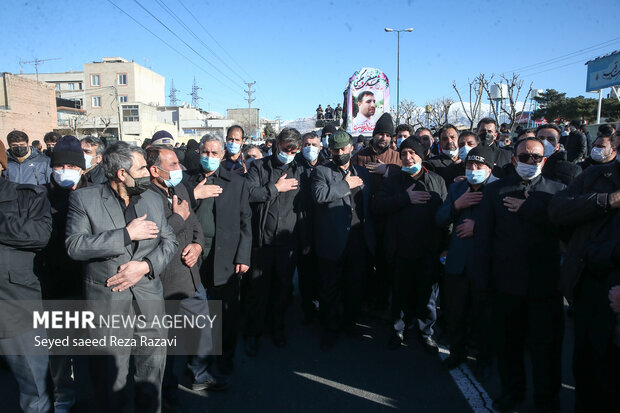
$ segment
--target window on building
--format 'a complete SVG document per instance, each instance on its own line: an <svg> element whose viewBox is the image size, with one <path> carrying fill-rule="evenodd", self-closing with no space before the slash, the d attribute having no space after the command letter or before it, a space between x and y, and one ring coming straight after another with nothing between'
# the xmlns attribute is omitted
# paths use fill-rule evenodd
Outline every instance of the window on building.
<svg viewBox="0 0 620 413"><path fill-rule="evenodd" d="M127 74L123 73L119 73L117 76L118 81L118 85L127 85Z"/></svg>
<svg viewBox="0 0 620 413"><path fill-rule="evenodd" d="M83 87L82 82L79 82L78 85L78 89L81 90L82 90Z"/></svg>
<svg viewBox="0 0 620 413"><path fill-rule="evenodd" d="M100 75L98 74L94 74L90 76L91 86L100 86Z"/></svg>
<svg viewBox="0 0 620 413"><path fill-rule="evenodd" d="M68 83L68 89L71 90L75 90L75 83Z"/></svg>
<svg viewBox="0 0 620 413"><path fill-rule="evenodd" d="M119 95L120 104L121 103L125 103L129 100L128 99L127 95Z"/></svg>
<svg viewBox="0 0 620 413"><path fill-rule="evenodd" d="M97 108L101 107L101 96L93 96L92 99L92 107Z"/></svg>
<svg viewBox="0 0 620 413"><path fill-rule="evenodd" d="M137 105L126 105L122 106L123 110L122 109L123 117L123 122L138 122L139 120L139 106Z"/></svg>
<svg viewBox="0 0 620 413"><path fill-rule="evenodd" d="M60 84L61 83L56 83L55 85L55 89L58 90L60 90L61 89Z"/></svg>

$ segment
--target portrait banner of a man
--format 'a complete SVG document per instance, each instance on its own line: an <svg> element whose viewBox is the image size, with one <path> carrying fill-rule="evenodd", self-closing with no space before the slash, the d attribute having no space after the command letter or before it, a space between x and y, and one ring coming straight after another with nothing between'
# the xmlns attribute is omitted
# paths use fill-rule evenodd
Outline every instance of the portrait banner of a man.
<svg viewBox="0 0 620 413"><path fill-rule="evenodd" d="M389 112L389 81L386 75L378 69L374 68L362 68L354 73L350 79L345 93L346 131L355 136L362 135L372 135L377 119L385 112Z"/></svg>

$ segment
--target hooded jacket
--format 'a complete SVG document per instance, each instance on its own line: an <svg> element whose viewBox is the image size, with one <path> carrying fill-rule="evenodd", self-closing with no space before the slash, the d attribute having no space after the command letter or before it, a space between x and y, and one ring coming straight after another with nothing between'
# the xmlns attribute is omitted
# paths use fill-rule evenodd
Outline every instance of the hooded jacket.
<svg viewBox="0 0 620 413"><path fill-rule="evenodd" d="M34 147L30 147L31 151L30 155L21 163L15 158L11 150L7 151L8 159L7 169L3 175L10 181L19 184L44 185L49 183L52 170L50 166L50 158L37 151Z"/></svg>

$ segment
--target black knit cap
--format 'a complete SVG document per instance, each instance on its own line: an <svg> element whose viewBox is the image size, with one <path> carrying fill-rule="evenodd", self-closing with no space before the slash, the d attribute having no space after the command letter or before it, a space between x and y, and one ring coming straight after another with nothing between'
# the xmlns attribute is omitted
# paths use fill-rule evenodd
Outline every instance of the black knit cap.
<svg viewBox="0 0 620 413"><path fill-rule="evenodd" d="M424 159L426 150L417 137L409 137L404 140L401 144L399 148L398 147L399 152L406 148L412 149L417 155Z"/></svg>
<svg viewBox="0 0 620 413"><path fill-rule="evenodd" d="M488 166L492 169L494 166L495 155L490 146L480 144L469 151L466 158L466 162L477 162L482 163Z"/></svg>
<svg viewBox="0 0 620 413"><path fill-rule="evenodd" d="M395 134L394 123L392 118L389 113L384 113L377 121L374 128L373 132L373 136L382 133L386 133L392 136Z"/></svg>
<svg viewBox="0 0 620 413"><path fill-rule="evenodd" d="M51 155L50 167L67 164L76 166L86 170L85 163L84 153L79 140L75 137L71 135L66 135L58 140Z"/></svg>
<svg viewBox="0 0 620 413"><path fill-rule="evenodd" d="M336 132L337 131L336 127L330 124L328 124L322 129L321 136L323 137L327 134L332 134Z"/></svg>

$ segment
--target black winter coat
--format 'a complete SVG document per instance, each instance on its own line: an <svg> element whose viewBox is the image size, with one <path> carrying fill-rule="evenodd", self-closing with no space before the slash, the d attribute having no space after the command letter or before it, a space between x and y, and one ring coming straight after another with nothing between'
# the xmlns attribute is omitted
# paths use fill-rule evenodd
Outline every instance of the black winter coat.
<svg viewBox="0 0 620 413"><path fill-rule="evenodd" d="M557 181L562 183L565 185L569 185L574 179L577 176L582 172L582 169L576 164L567 160L567 152L563 151L558 151L549 156L542 170L542 175L547 179Z"/></svg>

